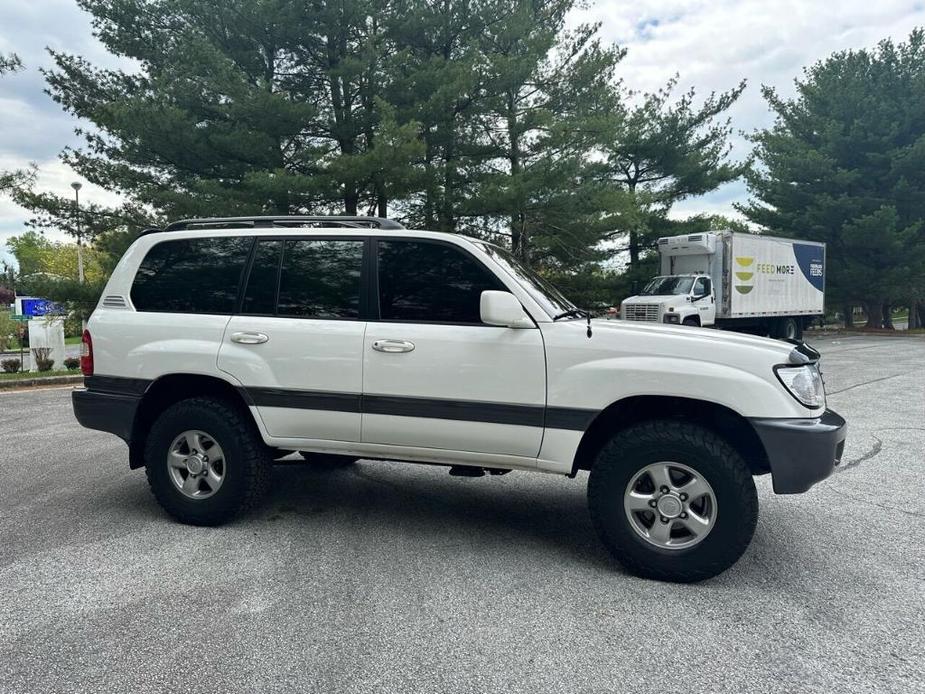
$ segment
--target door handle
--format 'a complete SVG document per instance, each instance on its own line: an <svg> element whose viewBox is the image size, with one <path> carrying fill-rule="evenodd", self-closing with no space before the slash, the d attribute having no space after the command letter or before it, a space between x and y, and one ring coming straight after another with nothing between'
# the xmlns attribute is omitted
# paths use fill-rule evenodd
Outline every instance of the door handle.
<svg viewBox="0 0 925 694"><path fill-rule="evenodd" d="M267 342L269 338L266 334L255 332L236 332L231 335L231 341L242 344L262 344Z"/></svg>
<svg viewBox="0 0 925 694"><path fill-rule="evenodd" d="M415 345L411 342L406 340L385 339L374 341L372 345L374 350L387 353L402 353L414 351Z"/></svg>

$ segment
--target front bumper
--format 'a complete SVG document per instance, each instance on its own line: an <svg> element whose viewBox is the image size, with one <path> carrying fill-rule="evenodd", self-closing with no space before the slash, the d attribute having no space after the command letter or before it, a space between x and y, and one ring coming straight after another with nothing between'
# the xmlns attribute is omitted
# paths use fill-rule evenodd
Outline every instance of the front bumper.
<svg viewBox="0 0 925 694"><path fill-rule="evenodd" d="M72 406L76 418L81 425L87 428L108 432L120 437L126 442L130 441L133 424L140 397L132 395L118 394L81 389L77 389L72 392Z"/></svg>
<svg viewBox="0 0 925 694"><path fill-rule="evenodd" d="M815 484L831 475L841 459L847 434L847 424L843 418L833 411L827 409L819 418L780 419L754 419L750 420L763 444L770 464L774 492L780 494L792 494L805 492Z"/></svg>

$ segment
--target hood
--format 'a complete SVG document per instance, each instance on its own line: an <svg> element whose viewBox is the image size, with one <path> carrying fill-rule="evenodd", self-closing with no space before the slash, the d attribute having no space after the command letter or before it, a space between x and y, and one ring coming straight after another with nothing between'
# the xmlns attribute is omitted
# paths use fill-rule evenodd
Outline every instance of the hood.
<svg viewBox="0 0 925 694"><path fill-rule="evenodd" d="M657 353L704 358L721 362L738 352L754 354L759 351L774 363L786 363L794 345L774 339L709 328L700 328L651 322L597 319L592 320L593 334L592 342L599 337L604 341L613 341L615 345L637 340L644 342Z"/></svg>
<svg viewBox="0 0 925 694"><path fill-rule="evenodd" d="M621 303L626 304L662 304L667 302L676 301L680 298L683 301L684 294L677 294L675 295L636 295L626 299Z"/></svg>

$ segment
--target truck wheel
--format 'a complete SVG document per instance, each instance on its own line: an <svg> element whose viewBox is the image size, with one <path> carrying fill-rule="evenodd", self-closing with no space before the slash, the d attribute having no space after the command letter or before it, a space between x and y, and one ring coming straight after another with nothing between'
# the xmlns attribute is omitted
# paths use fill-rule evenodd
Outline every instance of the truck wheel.
<svg viewBox="0 0 925 694"><path fill-rule="evenodd" d="M359 459L353 456L334 454L305 452L299 452L305 461L318 466L332 469L346 467L354 463Z"/></svg>
<svg viewBox="0 0 925 694"><path fill-rule="evenodd" d="M718 575L735 563L749 545L757 523L758 504L756 491L750 470L737 452L719 436L695 424L677 420L657 420L634 425L618 433L602 448L592 466L588 484L588 494L591 517L602 540L617 560L633 573L643 577L674 582L695 582Z"/></svg>
<svg viewBox="0 0 925 694"><path fill-rule="evenodd" d="M688 326L699 327L700 325L699 320L695 317L688 317L683 320L682 325Z"/></svg>
<svg viewBox="0 0 925 694"><path fill-rule="evenodd" d="M269 481L272 459L271 451L264 444L250 419L227 401L210 398L193 398L178 402L165 410L154 423L149 434L145 451L146 473L150 487L159 504L172 516L183 523L208 526L219 525L252 508L263 494Z"/></svg>
<svg viewBox="0 0 925 694"><path fill-rule="evenodd" d="M784 317L776 321L773 327L773 331L772 336L778 339L794 340L798 340L802 339L802 321L794 317Z"/></svg>

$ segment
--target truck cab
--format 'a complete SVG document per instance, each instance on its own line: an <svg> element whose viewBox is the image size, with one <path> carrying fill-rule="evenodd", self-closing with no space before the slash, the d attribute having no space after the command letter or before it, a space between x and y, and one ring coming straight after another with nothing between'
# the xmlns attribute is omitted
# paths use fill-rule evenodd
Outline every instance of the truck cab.
<svg viewBox="0 0 925 694"><path fill-rule="evenodd" d="M626 320L640 320L691 326L713 326L716 316L716 299L711 278L701 274L689 273L678 275L663 275L653 278L639 294L624 301L621 306L621 316Z"/></svg>

